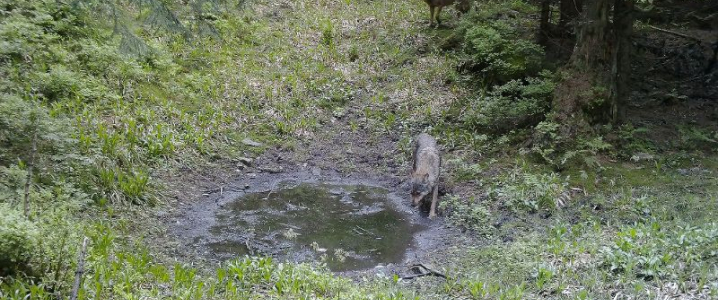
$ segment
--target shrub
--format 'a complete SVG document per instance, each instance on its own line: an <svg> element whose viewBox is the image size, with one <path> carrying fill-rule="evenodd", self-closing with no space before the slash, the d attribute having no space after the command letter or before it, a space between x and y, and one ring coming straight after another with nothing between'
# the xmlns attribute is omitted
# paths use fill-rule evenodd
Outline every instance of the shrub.
<svg viewBox="0 0 718 300"><path fill-rule="evenodd" d="M33 222L29 221L18 211L6 204L0 204L0 209L3 213L0 216L0 276L4 276L21 272L27 272L31 270L29 265L33 250L37 246L38 231Z"/></svg>
<svg viewBox="0 0 718 300"><path fill-rule="evenodd" d="M485 95L480 95L464 103L464 108L459 120L468 129L482 133L502 134L512 130L534 126L543 120L550 109L552 93L555 85L550 77L550 73L545 72L541 78L529 78L525 80L513 80L503 85L497 86Z"/></svg>
<svg viewBox="0 0 718 300"><path fill-rule="evenodd" d="M566 204L570 197L568 186L568 178L564 179L555 173L541 174L536 174L526 173L517 167L509 175L504 182L489 190L489 195L493 198L501 202L507 207L515 211L524 211L535 212L539 210L554 210Z"/></svg>
<svg viewBox="0 0 718 300"><path fill-rule="evenodd" d="M499 84L515 79L536 75L541 69L541 64L543 56L543 49L532 41L531 25L525 24L527 18L521 15L531 14L534 10L533 6L519 1L499 3L487 3L474 10L462 20L462 24L458 28L458 35L463 37L463 51L467 56L467 61L463 64L467 69L475 73L483 84L487 86Z"/></svg>
<svg viewBox="0 0 718 300"><path fill-rule="evenodd" d="M455 196L451 196L439 203L442 210L447 212L447 220L457 226L472 230L484 235L490 235L491 231L489 208L472 197L467 201Z"/></svg>

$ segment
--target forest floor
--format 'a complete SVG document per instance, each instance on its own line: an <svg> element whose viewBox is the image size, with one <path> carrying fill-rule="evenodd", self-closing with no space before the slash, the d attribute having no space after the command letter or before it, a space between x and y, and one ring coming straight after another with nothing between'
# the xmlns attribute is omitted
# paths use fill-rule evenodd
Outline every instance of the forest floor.
<svg viewBox="0 0 718 300"><path fill-rule="evenodd" d="M442 299L446 295L495 295L500 292L492 284L500 283L502 295L576 299L629 297L636 295L659 298L670 295L688 299L714 297L718 287L705 281L716 276L715 256L693 267L683 267L672 280L653 280L686 257L654 264L645 261L657 253L672 253L670 242L655 244L636 238L637 247L647 248L624 253L626 257L609 256L605 251L626 237L626 232L640 231L645 237L695 234L694 230L705 231L709 240L715 239L718 188L717 174L718 158L714 153L717 109L714 76L685 77L696 69L666 70L682 63L695 63L690 57L666 56L665 52L648 54L635 62L637 88L632 96L628 115L634 129L615 133L631 135L629 144L622 145L622 156L598 155L594 168L576 167L556 172L512 150L487 154L459 145L441 145L444 160L442 198L451 205L461 202L479 207L458 213L462 219L438 219L432 222L450 232L442 246L425 252L418 261L440 267L457 282L428 277L405 284L426 298ZM245 146L239 153L252 161L244 164L235 157L217 159L210 168L173 170L164 177L170 195L178 204L159 218L174 221L189 207L210 200L217 193L244 185L248 176L272 177L276 174L304 174L311 178L333 173L342 178L374 180L391 189L408 192L407 180L410 169L410 139L417 133L430 128L453 101L470 94L455 70L457 62L451 53L439 50L437 46L450 30L427 28L424 3L359 2L322 7L310 3L280 2L252 4L265 30L254 34L270 43L257 46L257 55L248 57L273 65L269 57L258 54L272 50L274 37L281 37L277 42L304 43L298 48L282 48L274 55L294 57L314 52L301 47L320 47L322 37L314 33L322 18L336 20L333 47L328 57L318 58L326 67L342 74L346 89L351 91L350 101L318 111L302 111L298 114L315 114L320 123L313 129L294 131L291 137L260 137L263 146ZM561 199L559 209L529 213L501 201L503 194L528 197L543 185L555 190L547 194ZM644 49L666 41L679 49L686 40L645 28L637 33ZM183 256L181 242L171 242L172 236L161 247L175 255ZM282 76L268 76L257 84L283 87ZM620 265L635 259L631 268L646 269L636 277ZM437 132L440 144L450 141ZM698 270L704 275L695 276L684 275ZM681 230L664 232L675 224ZM358 56L348 61L339 56ZM450 28L455 16L447 17ZM318 12L310 17L302 11Z"/></svg>

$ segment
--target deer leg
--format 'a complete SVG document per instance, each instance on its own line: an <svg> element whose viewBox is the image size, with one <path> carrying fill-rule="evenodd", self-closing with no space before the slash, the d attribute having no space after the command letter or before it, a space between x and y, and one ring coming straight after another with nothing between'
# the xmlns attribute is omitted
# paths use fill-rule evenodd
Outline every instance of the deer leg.
<svg viewBox="0 0 718 300"><path fill-rule="evenodd" d="M433 26L434 22L435 11L435 7L434 6L430 6L430 26Z"/></svg>
<svg viewBox="0 0 718 300"><path fill-rule="evenodd" d="M441 11L443 8L443 6L439 6L437 9L436 15L435 16L437 25L440 25L441 23L439 16L441 12Z"/></svg>

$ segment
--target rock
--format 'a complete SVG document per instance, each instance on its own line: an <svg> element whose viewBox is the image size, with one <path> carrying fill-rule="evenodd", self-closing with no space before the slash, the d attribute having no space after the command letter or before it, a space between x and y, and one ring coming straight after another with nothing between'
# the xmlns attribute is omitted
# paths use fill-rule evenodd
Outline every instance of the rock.
<svg viewBox="0 0 718 300"><path fill-rule="evenodd" d="M311 170L312 175L317 176L321 176L321 169L318 167L313 167Z"/></svg>
<svg viewBox="0 0 718 300"><path fill-rule="evenodd" d="M641 160L653 160L655 157L651 154L643 152L641 152L634 154L631 158L631 160L637 162Z"/></svg>
<svg viewBox="0 0 718 300"><path fill-rule="evenodd" d="M251 158L243 157L238 157L238 161L244 165L247 166L251 166L252 160Z"/></svg>
<svg viewBox="0 0 718 300"><path fill-rule="evenodd" d="M249 173L245 174L250 178L253 179L257 177L257 174L255 173Z"/></svg>
<svg viewBox="0 0 718 300"><path fill-rule="evenodd" d="M258 169L264 172L267 172L271 174L281 173L283 169L281 166L275 168L271 167L261 167Z"/></svg>
<svg viewBox="0 0 718 300"><path fill-rule="evenodd" d="M345 116L346 113L344 109L342 108L338 108L333 111L333 117L337 118L335 119L340 119Z"/></svg>
<svg viewBox="0 0 718 300"><path fill-rule="evenodd" d="M263 145L263 144L252 140L248 138L246 138L242 140L242 143L249 146L255 147L259 147Z"/></svg>

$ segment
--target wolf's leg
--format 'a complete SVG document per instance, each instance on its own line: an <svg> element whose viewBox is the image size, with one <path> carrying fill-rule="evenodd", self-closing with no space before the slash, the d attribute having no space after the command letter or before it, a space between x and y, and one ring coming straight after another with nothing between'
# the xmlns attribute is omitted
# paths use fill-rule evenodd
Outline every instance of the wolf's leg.
<svg viewBox="0 0 718 300"><path fill-rule="evenodd" d="M438 196L438 181L437 183L434 187L433 194L430 211L429 217L430 219L434 219L436 216L436 207Z"/></svg>

